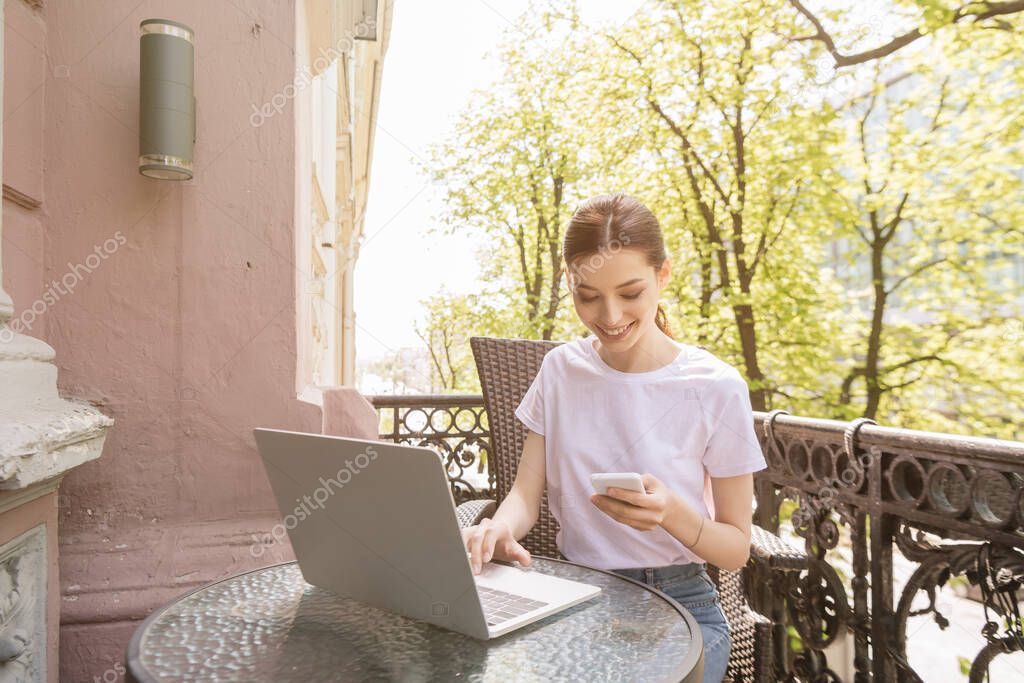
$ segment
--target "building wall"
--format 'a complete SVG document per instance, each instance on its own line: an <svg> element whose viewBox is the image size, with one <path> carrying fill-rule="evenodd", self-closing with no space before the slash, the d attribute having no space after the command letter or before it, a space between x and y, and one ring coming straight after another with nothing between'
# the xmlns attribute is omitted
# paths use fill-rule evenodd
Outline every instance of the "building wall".
<svg viewBox="0 0 1024 683"><path fill-rule="evenodd" d="M320 409L296 399L295 147L294 100L287 97L271 117L252 114L293 82L296 63L296 3L261 0L240 3L199 0L108 0L100 13L92 0L52 0L33 10L22 0L8 0L7 38L24 25L33 58L6 61L7 95L42 72L37 113L5 121L5 179L36 190L42 203L34 211L4 200L4 278L18 315L50 291L50 301L29 334L42 338L56 350L60 393L88 400L116 420L101 458L68 474L60 489L61 680L84 682L120 669L131 632L154 608L201 584L290 557L290 548L257 543L279 518L250 432L256 425L319 432ZM139 21L155 17L181 21L195 29L197 121L194 180L183 183L146 179L137 173ZM63 284L54 297L53 281Z"/></svg>
<svg viewBox="0 0 1024 683"><path fill-rule="evenodd" d="M30 308L41 287L43 275L43 237L41 203L43 195L43 96L46 77L45 25L40 15L23 0L4 3L4 61L5 65L3 111L3 176L4 190L3 213L3 252L4 263L2 288L23 308Z"/></svg>

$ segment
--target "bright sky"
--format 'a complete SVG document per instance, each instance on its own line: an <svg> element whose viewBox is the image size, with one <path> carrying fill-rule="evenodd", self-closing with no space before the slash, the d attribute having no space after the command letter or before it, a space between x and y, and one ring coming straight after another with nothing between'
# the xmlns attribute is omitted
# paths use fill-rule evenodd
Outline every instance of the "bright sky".
<svg viewBox="0 0 1024 683"><path fill-rule="evenodd" d="M483 58L527 6L527 0L396 0L392 30L383 68L380 105L374 147L365 231L355 273L356 346L357 362L386 355L402 347L422 345L413 330L413 322L421 319L420 301L444 287L451 292L470 292L478 272L473 250L465 236L427 236L426 229L438 214L441 196L416 169L414 159L425 158L427 146L446 137L471 91L494 81L499 72L496 64ZM626 20L644 0L584 0L582 10L585 20Z"/></svg>

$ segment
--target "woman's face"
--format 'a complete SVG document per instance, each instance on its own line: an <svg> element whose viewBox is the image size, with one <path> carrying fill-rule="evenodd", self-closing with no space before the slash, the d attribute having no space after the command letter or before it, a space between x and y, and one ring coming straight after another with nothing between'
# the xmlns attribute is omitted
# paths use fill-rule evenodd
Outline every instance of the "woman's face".
<svg viewBox="0 0 1024 683"><path fill-rule="evenodd" d="M601 253L579 258L566 272L567 282L573 298L576 311L583 324L597 335L603 345L617 351L628 349L643 335L655 327L654 321L661 291L667 283L671 266L667 258L658 271L648 264L641 251L622 247L614 253Z"/></svg>

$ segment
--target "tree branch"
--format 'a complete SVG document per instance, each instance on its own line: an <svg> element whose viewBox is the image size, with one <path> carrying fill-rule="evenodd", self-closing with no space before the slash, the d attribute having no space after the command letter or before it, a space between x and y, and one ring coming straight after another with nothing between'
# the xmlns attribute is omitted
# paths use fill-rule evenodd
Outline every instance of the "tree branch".
<svg viewBox="0 0 1024 683"><path fill-rule="evenodd" d="M856 378L866 375L866 368L862 366L854 366L849 372L842 382L839 401L841 405L847 405L851 402L852 385Z"/></svg>
<svg viewBox="0 0 1024 683"><path fill-rule="evenodd" d="M880 233L880 238L883 244L887 244L892 238L902 220L902 213L906 206L907 201L909 197L909 192L904 192L900 200L893 216L883 227Z"/></svg>
<svg viewBox="0 0 1024 683"><path fill-rule="evenodd" d="M928 262L916 268L906 275L900 278L889 288L885 292L886 296L890 295L898 288L908 280L929 268L947 261L947 257L943 257Z"/></svg>
<svg viewBox="0 0 1024 683"><path fill-rule="evenodd" d="M817 33L794 39L799 41L808 40L816 40L824 44L827 50L834 60L836 68L863 63L889 55L924 36L920 29L915 29L894 38L885 44L854 54L844 54L839 51L832 37L825 29L821 21L798 0L789 0L790 4L812 24ZM1024 10L1024 0L1002 2L970 2L955 10L950 24L955 24L967 18L976 23L999 16L1018 13Z"/></svg>

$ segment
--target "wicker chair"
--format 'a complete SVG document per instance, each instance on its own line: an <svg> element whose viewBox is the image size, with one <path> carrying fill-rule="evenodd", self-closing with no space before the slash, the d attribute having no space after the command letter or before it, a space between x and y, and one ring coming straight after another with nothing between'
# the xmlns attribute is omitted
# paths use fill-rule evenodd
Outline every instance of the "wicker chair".
<svg viewBox="0 0 1024 683"><path fill-rule="evenodd" d="M513 413L539 370L543 355L563 342L474 337L470 340L479 375L490 429L489 465L496 478L496 491L499 502L507 495L512 486L525 441L527 430ZM768 619L750 609L744 589L742 571L721 571L709 564L709 573L718 586L723 608L732 631L732 647L726 681L772 681L772 625ZM538 521L521 542L532 554L563 559L554 541L559 526L549 511L545 492ZM792 550L785 542L756 525L752 532L752 560L774 565L773 558L777 553L792 554ZM490 500L473 500L459 506L458 515L461 526L472 525L493 514L497 503Z"/></svg>

